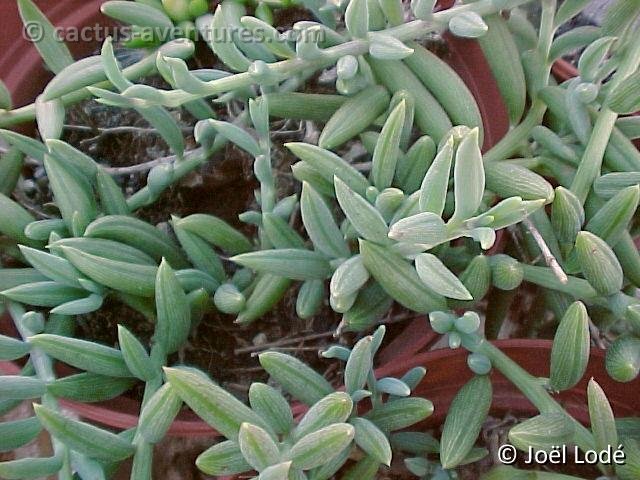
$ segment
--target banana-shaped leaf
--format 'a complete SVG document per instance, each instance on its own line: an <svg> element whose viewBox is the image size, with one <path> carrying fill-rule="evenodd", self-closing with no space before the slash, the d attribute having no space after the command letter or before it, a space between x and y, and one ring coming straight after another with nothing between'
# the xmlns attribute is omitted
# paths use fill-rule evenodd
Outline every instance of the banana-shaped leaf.
<svg viewBox="0 0 640 480"><path fill-rule="evenodd" d="M241 233L222 220L212 215L198 214L193 214L178 221L176 224L188 231L198 235L210 243L230 253L235 255L247 252L252 250L253 246L249 240Z"/></svg>
<svg viewBox="0 0 640 480"><path fill-rule="evenodd" d="M303 185L300 204L302 219L307 233L311 239L315 248L325 254L335 258L348 257L350 253L349 249L338 226L335 221L333 216L323 197L307 182L303 182Z"/></svg>
<svg viewBox="0 0 640 480"><path fill-rule="evenodd" d="M49 245L49 249L56 253L62 253L62 247L70 247L95 256L127 263L150 266L155 266L156 262L153 258L139 250L126 244L115 241L97 238L81 237L75 238L64 238L56 241Z"/></svg>
<svg viewBox="0 0 640 480"><path fill-rule="evenodd" d="M293 466L302 470L308 470L319 466L330 461L341 453L343 449L347 448L354 438L354 427L348 424L342 423L337 423L314 432L307 435L294 444L289 453L290 458Z"/></svg>
<svg viewBox="0 0 640 480"><path fill-rule="evenodd" d="M574 433L574 426L564 414L542 414L524 421L509 430L509 441L517 448L521 450L526 451L530 448L549 451L553 446L566 444L572 441Z"/></svg>
<svg viewBox="0 0 640 480"><path fill-rule="evenodd" d="M36 25L40 28L35 29L36 33L31 37L35 45L47 66L56 74L75 61L65 43L60 40L54 27L32 0L18 0L18 7L23 23L28 27L31 25ZM26 28L25 33L29 34L34 32L33 29Z"/></svg>
<svg viewBox="0 0 640 480"><path fill-rule="evenodd" d="M279 457L279 449L268 433L259 427L245 422L240 427L238 438L238 444L245 459L253 468L260 472L264 470L275 463Z"/></svg>
<svg viewBox="0 0 640 480"><path fill-rule="evenodd" d="M271 273L275 275L297 280L304 280L323 279L328 277L331 273L331 269L329 263L322 254L308 250L288 248L287 249L267 250L247 253L231 257L231 261L260 272Z"/></svg>
<svg viewBox="0 0 640 480"><path fill-rule="evenodd" d="M358 194L364 196L367 189L370 185L366 178L352 166L340 157L329 151L313 145L305 143L288 143L284 145L296 156L313 167L323 178L332 183L334 182L334 177L338 178Z"/></svg>
<svg viewBox="0 0 640 480"><path fill-rule="evenodd" d="M297 440L313 432L332 424L346 422L352 412L353 404L351 397L347 394L343 392L337 392L328 395L317 402L311 407L300 421L292 433L292 439Z"/></svg>
<svg viewBox="0 0 640 480"><path fill-rule="evenodd" d="M144 381L149 381L156 377L159 373L156 369L144 346L140 342L131 332L121 325L118 325L118 342L125 362L128 368L135 376Z"/></svg>
<svg viewBox="0 0 640 480"><path fill-rule="evenodd" d="M180 349L188 337L191 325L191 313L186 294L183 289L170 266L163 260L157 272L155 286L155 293L157 317L154 339L163 346L166 353L172 353Z"/></svg>
<svg viewBox="0 0 640 480"><path fill-rule="evenodd" d="M146 297L152 297L155 291L155 278L158 267L123 262L89 254L71 247L61 247L64 254L69 261L79 270L92 280L100 284L121 292Z"/></svg>
<svg viewBox="0 0 640 480"><path fill-rule="evenodd" d="M225 441L217 444L208 449L198 456L196 460L196 465L200 470L209 475L232 475L248 471L252 468L246 461L237 443L232 441Z"/></svg>
<svg viewBox="0 0 640 480"><path fill-rule="evenodd" d="M31 240L25 235L24 231L27 226L35 220L31 214L17 203L6 196L0 193L0 232L22 243L31 244Z"/></svg>
<svg viewBox="0 0 640 480"><path fill-rule="evenodd" d="M589 357L590 344L589 319L585 306L579 301L571 305L562 318L555 334L551 357L551 364L550 385L555 390L566 390L576 385L583 376L586 370Z"/></svg>
<svg viewBox="0 0 640 480"><path fill-rule="evenodd" d="M136 380L132 378L107 376L93 373L85 372L57 379L47 385L47 392L59 398L63 398L85 403L98 402L110 400L115 398L127 391L135 384Z"/></svg>
<svg viewBox="0 0 640 480"><path fill-rule="evenodd" d="M158 261L164 257L175 268L187 268L189 264L182 253L169 236L153 226L139 219L127 216L115 215L109 215L100 218L91 223L86 229L85 236L93 238L100 238L124 243L148 254Z"/></svg>
<svg viewBox="0 0 640 480"><path fill-rule="evenodd" d="M24 458L0 463L0 475L4 478L11 480L16 480L35 479L45 477L56 474L63 467L63 462L61 456L55 456L46 458Z"/></svg>
<svg viewBox="0 0 640 480"><path fill-rule="evenodd" d="M420 188L419 201L420 211L430 213L441 216L444 210L445 205L453 155L453 139L448 139L436 156L423 179Z"/></svg>
<svg viewBox="0 0 640 480"><path fill-rule="evenodd" d="M354 191L344 182L338 176L334 176L334 184L336 193L336 197L345 215L356 230L362 237L373 242L384 244L389 243L387 236L389 231L387 224L381 214L364 198Z"/></svg>
<svg viewBox="0 0 640 480"><path fill-rule="evenodd" d="M53 156L45 155L44 164L55 201L69 230L76 236L82 236L87 226L98 215L91 185L85 177L81 177L77 172L67 167Z"/></svg>
<svg viewBox="0 0 640 480"><path fill-rule="evenodd" d="M433 413L433 405L429 400L421 398L400 398L374 409L363 417L374 423L382 432L389 432L406 428L415 424L425 419Z"/></svg>
<svg viewBox="0 0 640 480"><path fill-rule="evenodd" d="M293 425L293 416L288 403L281 393L280 393L272 387L262 383L256 382L251 385L249 392L249 401L252 409L258 413L269 424L275 433L281 434L288 433Z"/></svg>
<svg viewBox="0 0 640 480"><path fill-rule="evenodd" d="M366 88L343 103L326 123L318 141L319 147L323 149L334 149L362 132L374 122L377 117L385 111L389 104L390 98L389 94L384 87L376 85Z"/></svg>
<svg viewBox="0 0 640 480"><path fill-rule="evenodd" d="M39 334L28 338L29 343L39 348L52 357L79 369L106 376L123 377L131 377L131 373L126 365L121 352L116 349L88 341L51 334Z"/></svg>
<svg viewBox="0 0 640 480"><path fill-rule="evenodd" d="M2 291L1 295L16 302L24 303L29 305L45 307L54 307L72 301L80 299L85 297L87 293L85 290L49 281L24 284Z"/></svg>
<svg viewBox="0 0 640 480"><path fill-rule="evenodd" d="M387 293L404 306L415 311L425 313L436 310L444 309L444 298L429 290L420 279L414 268L403 258L389 249L372 243L360 240L360 250L365 266Z"/></svg>
<svg viewBox="0 0 640 480"><path fill-rule="evenodd" d="M440 459L443 468L453 468L461 463L472 448L489 411L492 395L491 380L486 376L476 376L463 386L456 395L452 403L446 418L441 440ZM469 404L473 404L473 408L469 408Z"/></svg>
<svg viewBox="0 0 640 480"><path fill-rule="evenodd" d="M182 405L182 401L170 384L165 384L150 398L141 411L138 426L138 431L144 438L148 442L153 444L161 441L164 437L172 422L179 412Z"/></svg>
<svg viewBox="0 0 640 480"><path fill-rule="evenodd" d="M308 405L313 405L327 395L333 393L333 389L327 380L312 369L297 359L291 356L277 352L264 352L259 357L260 365L289 393L295 398Z"/></svg>
<svg viewBox="0 0 640 480"><path fill-rule="evenodd" d="M344 375L346 392L352 394L359 390L363 389L366 383L373 366L372 336L367 336L358 341L352 350L346 365Z"/></svg>
<svg viewBox="0 0 640 480"><path fill-rule="evenodd" d="M119 436L88 424L71 419L47 407L40 405L34 405L35 412L45 428L55 437L69 447L78 452L97 459L111 462L125 459L131 456L135 450L132 444Z"/></svg>
<svg viewBox="0 0 640 480"><path fill-rule="evenodd" d="M10 400L22 400L41 397L46 391L46 386L44 382L37 378L15 375L7 375L0 377L0 395L3 399Z"/></svg>
<svg viewBox="0 0 640 480"><path fill-rule="evenodd" d="M417 256L415 260L415 264L418 275L427 287L437 293L446 297L461 300L471 300L472 296L461 282L435 255L428 253L424 253Z"/></svg>
<svg viewBox="0 0 640 480"><path fill-rule="evenodd" d="M484 192L485 184L485 175L481 152L478 142L478 129L474 128L461 141L456 152L456 158L454 170L454 184L455 210L453 215L453 219L463 220L468 218L475 214L481 203Z"/></svg>
<svg viewBox="0 0 640 480"><path fill-rule="evenodd" d="M393 110L390 114L385 123L378 138L375 149L373 154L371 176L374 186L380 190L390 187L394 177L399 153L400 141L405 119L405 101L401 101Z"/></svg>
<svg viewBox="0 0 640 480"><path fill-rule="evenodd" d="M35 439L43 429L37 418L32 417L25 419L17 420L0 423L0 452L7 452L21 447L29 443ZM2 470L0 466L0 475Z"/></svg>
<svg viewBox="0 0 640 480"><path fill-rule="evenodd" d="M355 417L349 421L354 426L355 432L355 442L363 451L380 463L389 466L391 462L392 454L391 447L387 438L383 432L373 423L365 418Z"/></svg>
<svg viewBox="0 0 640 480"><path fill-rule="evenodd" d="M591 429L594 436L595 446L599 450L603 451L610 447L617 448L618 444L618 435L614 415L609 402L603 390L597 382L592 378L589 382L587 390L589 413L591 425Z"/></svg>
<svg viewBox="0 0 640 480"><path fill-rule="evenodd" d="M233 440L237 440L241 424L247 422L263 428L268 429L260 417L248 407L201 374L179 368L164 368L167 380L186 404L201 418L227 438Z"/></svg>

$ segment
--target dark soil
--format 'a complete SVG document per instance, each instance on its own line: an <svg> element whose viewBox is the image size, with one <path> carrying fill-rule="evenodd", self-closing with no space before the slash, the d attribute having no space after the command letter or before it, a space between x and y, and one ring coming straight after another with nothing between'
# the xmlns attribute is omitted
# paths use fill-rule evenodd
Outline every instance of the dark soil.
<svg viewBox="0 0 640 480"><path fill-rule="evenodd" d="M273 310L251 325L242 327L232 323L236 317L213 311L205 316L190 337L189 342L170 359L170 363L179 363L201 368L228 389L242 397L252 381L267 381L268 377L260 367L255 353L261 344L334 331L341 318L327 304L314 319L302 320L295 315L296 288L292 288ZM238 215L245 211L258 208L253 191L259 187L253 176L253 158L230 143L223 150L217 153L204 165L168 189L151 205L139 209L135 216L156 225L167 222L172 215L185 216L195 213L204 213L218 216L251 237L256 235L255 227L239 221ZM104 106L92 100L88 100L68 110L67 124L74 126L66 131L65 140L107 167L127 167L172 154L160 138L147 131L149 125L134 111ZM79 317L79 337L109 345L117 345L117 325L122 324L148 345L151 341L154 325L140 313L115 298L108 298L101 310ZM295 158L282 145L288 141L300 141L310 132L301 122L273 121L273 148L272 160L278 177L278 199L298 192L289 169ZM336 341L328 335L320 339L287 344L284 351L300 358L335 383L339 384L337 363L319 358L318 351ZM128 196L146 185L146 172L114 176ZM197 121L182 109L171 112L181 127L190 132ZM44 176L36 201L42 205L52 199ZM143 80L145 84L166 88L162 78L152 77ZM214 60L197 56L195 62L211 65ZM115 127L136 127L136 131L108 131ZM313 91L320 91L322 87L312 80L307 87ZM219 118L229 118L226 109L218 108ZM187 137L187 149L196 147L193 137ZM298 215L294 226L301 230L302 226ZM389 341L400 329L398 325L389 336ZM232 274L234 266L228 262L228 272ZM134 389L133 396L141 394L141 389ZM288 22L298 21L290 13ZM254 351L234 352L248 347Z"/></svg>

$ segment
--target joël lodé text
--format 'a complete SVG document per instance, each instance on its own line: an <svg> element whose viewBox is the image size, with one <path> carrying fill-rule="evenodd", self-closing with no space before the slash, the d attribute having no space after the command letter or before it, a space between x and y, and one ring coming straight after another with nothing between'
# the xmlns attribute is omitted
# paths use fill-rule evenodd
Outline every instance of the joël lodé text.
<svg viewBox="0 0 640 480"><path fill-rule="evenodd" d="M605 465L625 465L626 457L622 444L615 448L610 445L605 449L601 450L587 450L583 452L576 446L558 445L560 446L553 446L550 451L540 450L529 447L525 461L526 464L541 464L545 463L554 464L566 464L570 462L575 464L594 465L599 463Z"/></svg>

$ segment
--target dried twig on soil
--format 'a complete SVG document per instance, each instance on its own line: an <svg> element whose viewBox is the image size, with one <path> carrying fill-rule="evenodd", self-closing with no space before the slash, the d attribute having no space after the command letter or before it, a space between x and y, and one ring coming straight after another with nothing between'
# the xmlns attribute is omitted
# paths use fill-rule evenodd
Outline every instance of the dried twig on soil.
<svg viewBox="0 0 640 480"><path fill-rule="evenodd" d="M532 235L542 253L544 259L547 265L553 272L560 282L564 284L568 283L568 277L562 269L559 263L551 251L540 233L533 223L529 218L524 218L523 223Z"/></svg>

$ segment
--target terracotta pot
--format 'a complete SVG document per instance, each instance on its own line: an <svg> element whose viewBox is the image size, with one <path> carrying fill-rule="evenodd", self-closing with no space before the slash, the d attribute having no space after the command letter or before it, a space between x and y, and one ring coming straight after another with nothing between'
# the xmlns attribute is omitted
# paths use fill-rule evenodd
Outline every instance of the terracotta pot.
<svg viewBox="0 0 640 480"><path fill-rule="evenodd" d="M11 92L16 106L21 106L32 102L53 75L46 71L35 47L22 36L22 27L15 1L0 1L0 13L3 19L4 34L0 38L0 76ZM508 117L489 67L476 42L447 36L448 52L446 58L467 84L478 102L485 124L485 150L496 143L508 130ZM63 400L63 405L89 420L117 429L126 429L137 425L139 402L123 396L111 401L94 404L84 404ZM83 27L110 23L98 11L102 0L42 0L36 2L43 10L54 25L64 27ZM430 329L425 319L421 318L412 322L379 356L383 371L390 370L396 365L404 365L416 352L426 349L437 337ZM213 435L214 431L191 412L181 414L169 430L169 435L186 436ZM78 42L69 45L77 59L94 52L98 43ZM19 371L18 364L10 362L0 362L0 372L13 375ZM0 323L0 331L7 333L11 327L11 322L5 317ZM303 405L294 405L294 411L299 414L304 410Z"/></svg>
<svg viewBox="0 0 640 480"><path fill-rule="evenodd" d="M464 350L441 349L418 354L412 358L379 368L378 374L383 376L398 375L415 366L424 366L427 370L427 375L415 391L415 395L427 398L434 403L434 413L424 424L429 427L436 427L443 423L453 398L459 390L473 375L466 363L468 353ZM630 392L640 392L640 378L628 383L619 383L610 378L605 369L605 354L603 350L592 348L587 370L581 382L576 387L553 396L582 424L589 424L586 394L587 382L593 377L604 389L617 417L636 416L640 415L640 398ZM548 340L509 339L491 342L530 374L537 377L548 377L552 342ZM525 416L535 415L538 411L507 379L494 369L491 375L493 391L492 413L499 415L508 412Z"/></svg>
<svg viewBox="0 0 640 480"><path fill-rule="evenodd" d="M42 91L44 85L52 78L52 74L46 70L35 46L26 38L15 0L3 0L0 4L0 14L2 19L3 33L0 37L0 78L4 81L11 93L15 106L22 106L33 102L34 98ZM36 0L36 4L40 7L54 25L62 28L112 24L99 10L102 0ZM81 58L93 52L97 46L97 42L79 42L67 42L70 49L76 58Z"/></svg>

